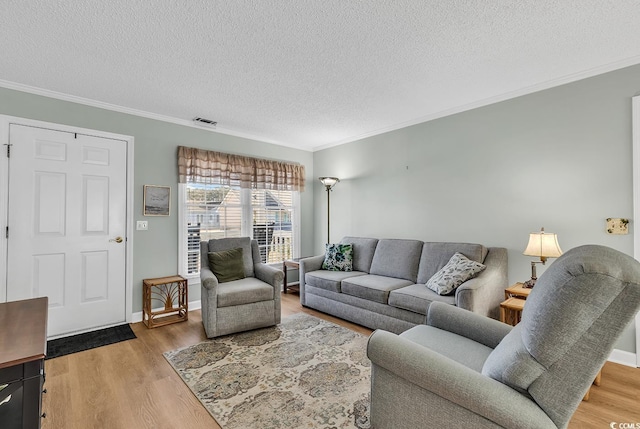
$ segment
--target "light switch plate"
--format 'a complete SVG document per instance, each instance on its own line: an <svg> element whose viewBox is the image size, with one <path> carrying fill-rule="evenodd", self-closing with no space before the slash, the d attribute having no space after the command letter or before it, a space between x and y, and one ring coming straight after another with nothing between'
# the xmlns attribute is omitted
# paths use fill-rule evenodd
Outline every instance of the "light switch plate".
<svg viewBox="0 0 640 429"><path fill-rule="evenodd" d="M137 221L137 224L136 229L139 230L148 230L148 221Z"/></svg>
<svg viewBox="0 0 640 429"><path fill-rule="evenodd" d="M606 229L607 233L615 235L624 235L628 234L628 228L629 220L622 218L607 218L606 220L607 224Z"/></svg>

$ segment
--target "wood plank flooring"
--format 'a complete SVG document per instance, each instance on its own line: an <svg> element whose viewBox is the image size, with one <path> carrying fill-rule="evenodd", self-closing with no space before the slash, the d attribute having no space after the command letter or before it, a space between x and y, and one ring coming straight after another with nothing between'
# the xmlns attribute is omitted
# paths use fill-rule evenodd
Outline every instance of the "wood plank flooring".
<svg viewBox="0 0 640 429"><path fill-rule="evenodd" d="M174 428L203 429L220 428L162 356L163 352L190 345L206 340L199 311L191 311L188 321L149 330L142 323L132 324L136 339L45 361L47 393L43 397L43 410L47 416L43 421L43 429L109 429L142 428L155 429ZM609 428L611 422L624 423L640 423L640 370L608 362L604 367L601 386L592 388L590 402L582 402L569 425L570 429L598 429ZM300 306L297 295L282 294L282 317L299 312L311 314L368 335L372 330Z"/></svg>

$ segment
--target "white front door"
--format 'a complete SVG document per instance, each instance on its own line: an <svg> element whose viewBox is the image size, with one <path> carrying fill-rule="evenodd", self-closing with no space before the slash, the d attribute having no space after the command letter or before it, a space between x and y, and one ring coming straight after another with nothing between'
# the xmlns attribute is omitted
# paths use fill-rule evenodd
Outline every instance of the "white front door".
<svg viewBox="0 0 640 429"><path fill-rule="evenodd" d="M9 162L7 301L45 296L49 298L48 336L55 336L125 321L126 200L127 142L118 140L22 125L10 124L9 129L10 157Z"/></svg>

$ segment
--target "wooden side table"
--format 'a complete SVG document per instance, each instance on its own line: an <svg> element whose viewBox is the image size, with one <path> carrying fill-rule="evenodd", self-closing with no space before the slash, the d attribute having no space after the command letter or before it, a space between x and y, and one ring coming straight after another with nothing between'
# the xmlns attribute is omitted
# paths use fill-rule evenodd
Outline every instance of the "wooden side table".
<svg viewBox="0 0 640 429"><path fill-rule="evenodd" d="M505 300L500 305L500 320L513 326L520 322L523 308L524 308L525 301L529 295L532 289L523 287L523 283L518 282L505 289Z"/></svg>
<svg viewBox="0 0 640 429"><path fill-rule="evenodd" d="M518 282L506 289L505 290L505 300L506 300L512 297L517 297L526 300L531 292L533 288L525 288L523 283Z"/></svg>
<svg viewBox="0 0 640 429"><path fill-rule="evenodd" d="M148 279L143 280L143 322L149 328L153 328L169 324L188 320L188 291L187 280L181 276L170 276L167 277ZM153 303L159 303L162 309L158 310L153 310Z"/></svg>
<svg viewBox="0 0 640 429"><path fill-rule="evenodd" d="M520 322L522 313L526 300L516 297L512 297L507 299L500 304L500 321L514 326Z"/></svg>
<svg viewBox="0 0 640 429"><path fill-rule="evenodd" d="M299 292L299 282L294 282L288 283L287 274L288 269L299 269L299 261L304 258L293 258L289 259L283 260L283 267L282 267L284 274L283 288L283 292L286 294L289 289L293 292Z"/></svg>

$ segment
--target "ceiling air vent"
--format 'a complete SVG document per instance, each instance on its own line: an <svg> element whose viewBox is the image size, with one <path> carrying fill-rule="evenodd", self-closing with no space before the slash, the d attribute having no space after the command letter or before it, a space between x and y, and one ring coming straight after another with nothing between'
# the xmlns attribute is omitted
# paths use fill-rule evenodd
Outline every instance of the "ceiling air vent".
<svg viewBox="0 0 640 429"><path fill-rule="evenodd" d="M198 117L194 117L193 120L194 124L199 126L216 129L217 123L218 122L209 119Z"/></svg>

